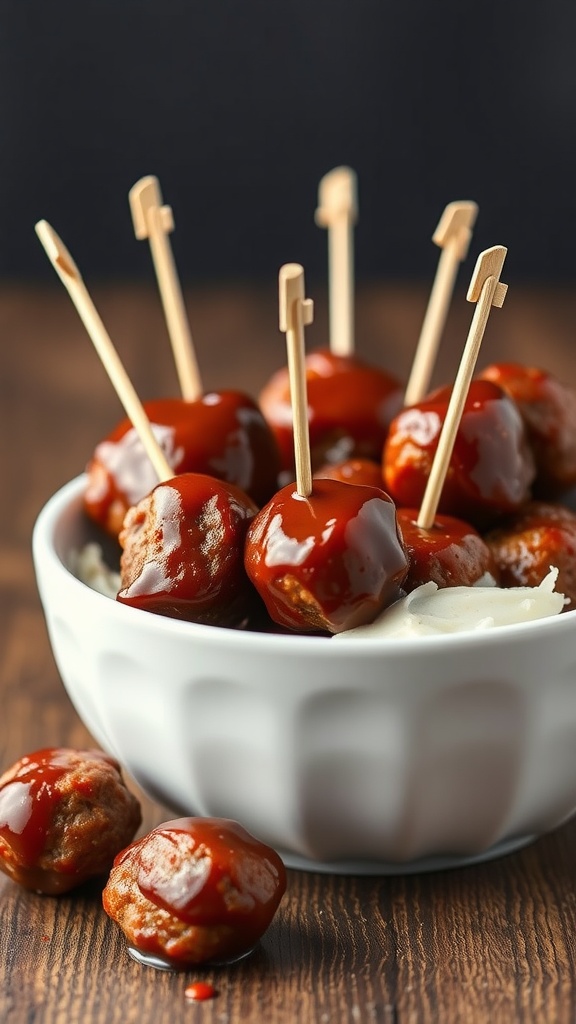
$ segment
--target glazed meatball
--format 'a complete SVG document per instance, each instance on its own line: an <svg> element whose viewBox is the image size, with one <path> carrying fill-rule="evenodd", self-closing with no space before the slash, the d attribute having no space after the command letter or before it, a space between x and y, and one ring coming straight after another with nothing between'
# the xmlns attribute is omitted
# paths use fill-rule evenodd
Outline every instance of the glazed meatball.
<svg viewBox="0 0 576 1024"><path fill-rule="evenodd" d="M145 962L181 970L199 963L231 961L250 952L270 924L286 888L286 869L277 853L254 837L235 821L218 818L181 818L164 823L118 854L103 894L103 908L124 932L130 949L135 950Z"/></svg>
<svg viewBox="0 0 576 1024"><path fill-rule="evenodd" d="M24 756L0 777L0 868L15 881L34 891L54 895L69 891L88 879L107 873L111 868L115 855L131 841L141 821L140 804L123 782L119 764L114 759L97 750L75 750L64 748L46 748Z"/></svg>
<svg viewBox="0 0 576 1024"><path fill-rule="evenodd" d="M382 470L380 464L374 460L366 458L350 458L339 462L327 463L314 472L314 477L318 479L325 478L337 480L353 484L363 484L383 488Z"/></svg>
<svg viewBox="0 0 576 1024"><path fill-rule="evenodd" d="M253 590L248 582L243 563L244 541L248 525L258 508L249 497L237 487L205 474L183 473L159 484L148 495L128 511L119 539L122 550L120 562L121 588L116 599L121 603L155 613L212 625L239 627L245 624L251 611Z"/></svg>
<svg viewBox="0 0 576 1024"><path fill-rule="evenodd" d="M483 379L491 380L505 390L515 401L526 426L527 434L536 463L537 473L533 486L533 494L540 499L554 499L567 492L576 485L576 391L543 369L512 363L498 363L486 367L479 376Z"/></svg>
<svg viewBox="0 0 576 1024"><path fill-rule="evenodd" d="M566 610L576 608L576 514L561 504L532 501L528 503L517 513L509 517L497 528L486 534L485 538L499 569L502 587L538 586L547 575L552 565L559 570L556 589L569 599Z"/></svg>
<svg viewBox="0 0 576 1024"><path fill-rule="evenodd" d="M190 472L204 473L233 484L250 495L258 506L267 501L276 489L281 457L274 436L257 405L250 396L236 391L221 391L205 394L192 401L175 398L155 399L145 402L144 407L155 434L175 474ZM83 504L88 515L113 537L117 537L127 511L145 497L157 482L156 474L129 418L124 418L96 448L87 466L87 483Z"/></svg>
<svg viewBox="0 0 576 1024"><path fill-rule="evenodd" d="M525 425L517 405L503 389L491 381L477 379L471 382L465 400L438 507L438 513L460 518L482 531L495 526L502 517L517 510L531 497L531 488L535 475L534 455L528 441ZM420 508L453 392L452 387L443 387L435 390L416 405L403 409L391 424L382 457L384 487L398 507Z"/></svg>
<svg viewBox="0 0 576 1024"><path fill-rule="evenodd" d="M352 457L380 459L382 447L390 422L402 406L404 388L397 378L380 368L368 364L354 355L338 355L326 349L318 349L308 352L305 358L309 435L313 467ZM274 373L260 393L259 405L276 438L281 454L282 468L290 474L294 467L293 417L288 369L284 367Z"/></svg>
<svg viewBox="0 0 576 1024"><path fill-rule="evenodd" d="M497 565L488 546L476 529L464 521L454 517L443 515L436 516L431 527L427 529L418 526L418 509L401 508L397 510L398 523L408 554L409 570L401 587L407 593L432 580L439 588L462 586L470 587L490 579L496 584L499 576Z"/></svg>

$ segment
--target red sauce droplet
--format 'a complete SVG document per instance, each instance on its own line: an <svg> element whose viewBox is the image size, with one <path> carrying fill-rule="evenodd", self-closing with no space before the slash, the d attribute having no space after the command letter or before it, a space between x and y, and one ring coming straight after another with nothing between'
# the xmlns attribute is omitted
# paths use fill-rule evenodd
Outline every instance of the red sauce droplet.
<svg viewBox="0 0 576 1024"><path fill-rule="evenodd" d="M194 982L185 988L185 998L191 1001L204 1001L213 998L217 993L215 988L210 983L204 982Z"/></svg>

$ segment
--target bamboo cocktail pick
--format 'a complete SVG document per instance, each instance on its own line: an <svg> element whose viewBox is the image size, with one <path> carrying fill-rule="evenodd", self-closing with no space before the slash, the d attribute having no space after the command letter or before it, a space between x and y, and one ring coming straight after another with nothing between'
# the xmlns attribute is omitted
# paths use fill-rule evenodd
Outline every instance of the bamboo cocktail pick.
<svg viewBox="0 0 576 1024"><path fill-rule="evenodd" d="M150 422L89 294L76 264L59 236L47 221L41 220L35 226L36 232L51 262L68 292L76 308L124 408L136 431L161 482L171 479L174 474L151 428Z"/></svg>
<svg viewBox="0 0 576 1024"><path fill-rule="evenodd" d="M470 384L474 371L481 343L492 306L502 307L509 286L499 281L507 250L504 246L495 246L480 253L471 280L467 295L468 301L475 302L476 306L450 399L417 521L419 527L427 530L432 528Z"/></svg>
<svg viewBox="0 0 576 1024"><path fill-rule="evenodd" d="M351 355L355 348L354 332L354 256L353 227L358 217L357 190L357 179L354 171L344 165L334 169L322 178L319 185L318 202L315 218L317 225L328 228L329 270L329 318L330 348L333 353L339 355Z"/></svg>
<svg viewBox="0 0 576 1024"><path fill-rule="evenodd" d="M304 271L302 265L291 263L282 266L279 273L279 329L286 334L287 358L294 426L294 442L297 494L307 498L312 490L312 478L308 418L305 355L304 327L313 322L313 301L304 297Z"/></svg>
<svg viewBox="0 0 576 1024"><path fill-rule="evenodd" d="M466 256L478 210L477 204L471 201L455 201L446 206L432 239L441 249L438 265L415 354L404 400L406 406L412 405L421 400L428 389L439 344L445 324L459 266Z"/></svg>
<svg viewBox="0 0 576 1024"><path fill-rule="evenodd" d="M158 179L150 174L136 182L129 192L129 200L136 239L148 239L166 319L183 399L193 401L201 396L202 386L192 338L182 293L168 236L175 229L171 206L163 205Z"/></svg>

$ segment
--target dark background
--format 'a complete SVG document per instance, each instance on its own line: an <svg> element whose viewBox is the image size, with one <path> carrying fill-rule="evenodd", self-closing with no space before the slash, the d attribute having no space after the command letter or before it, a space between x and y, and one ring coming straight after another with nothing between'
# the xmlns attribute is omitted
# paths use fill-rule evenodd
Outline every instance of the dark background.
<svg viewBox="0 0 576 1024"><path fill-rule="evenodd" d="M326 272L326 234L314 224L318 180L331 167L345 162L358 171L360 214L356 235L357 279L430 279L439 255L430 238L446 202L473 198L481 207L470 256L495 243L508 245L506 280L571 281L576 275L576 5L573 1L474 3L442 0L173 0L0 0L0 277L48 279L53 273L32 228L38 218L47 218L65 240L86 279L152 276L148 245L134 240L127 196L130 186L144 174L156 174L177 222L171 243L184 282L241 279L275 280L281 262L302 261L309 277L322 279Z"/></svg>

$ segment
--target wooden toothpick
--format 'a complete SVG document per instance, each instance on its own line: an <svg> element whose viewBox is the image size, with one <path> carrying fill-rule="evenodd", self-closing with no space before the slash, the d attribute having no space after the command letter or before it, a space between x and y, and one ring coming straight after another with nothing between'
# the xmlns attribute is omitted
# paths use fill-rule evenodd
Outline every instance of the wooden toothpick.
<svg viewBox="0 0 576 1024"><path fill-rule="evenodd" d="M351 355L354 351L354 256L353 227L358 217L357 190L357 180L355 172L348 167L342 166L334 169L322 178L319 185L318 202L315 218L317 225L328 228L329 268L329 314L330 348L335 355Z"/></svg>
<svg viewBox="0 0 576 1024"><path fill-rule="evenodd" d="M163 204L158 178L151 175L141 178L129 191L129 200L136 238L140 240L148 238L166 320L182 394L185 400L196 400L202 393L202 386L193 342L182 293L168 236L175 229L171 207Z"/></svg>
<svg viewBox="0 0 576 1024"><path fill-rule="evenodd" d="M41 220L35 226L36 232L51 262L68 292L84 324L128 417L136 430L160 480L166 481L175 475L151 428L150 422L99 315L84 283L79 270L70 253L56 232L47 221Z"/></svg>
<svg viewBox="0 0 576 1024"><path fill-rule="evenodd" d="M304 271L302 265L290 263L282 266L279 273L279 329L286 334L288 370L289 375L293 422L297 494L307 498L312 490L312 478L309 436L305 358L304 326L313 323L313 301L304 297Z"/></svg>
<svg viewBox="0 0 576 1024"><path fill-rule="evenodd" d="M456 201L447 205L432 238L433 242L441 248L441 252L410 375L405 394L404 405L413 405L424 397L428 389L439 344L445 324L460 262L466 257L478 209L477 204L471 201Z"/></svg>
<svg viewBox="0 0 576 1024"><path fill-rule="evenodd" d="M499 281L507 251L504 246L495 246L484 251L479 256L471 280L467 295L468 301L475 302L476 306L450 399L416 525L423 529L430 529L434 521L470 384L488 319L492 306L502 307L509 286Z"/></svg>

